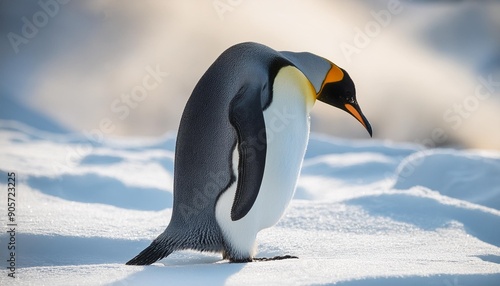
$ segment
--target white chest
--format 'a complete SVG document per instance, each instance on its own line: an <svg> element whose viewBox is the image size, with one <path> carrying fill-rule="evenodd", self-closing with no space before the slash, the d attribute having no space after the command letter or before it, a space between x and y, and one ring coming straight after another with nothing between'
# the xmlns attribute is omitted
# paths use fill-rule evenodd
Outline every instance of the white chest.
<svg viewBox="0 0 500 286"><path fill-rule="evenodd" d="M232 221L230 217L231 206L233 202L237 184L233 184L218 200L216 208L216 218L226 238L235 247L244 251L252 251L256 235L262 229L272 226L280 219L293 196L308 140L309 134L309 111L314 101L314 92L308 81L302 73L293 67L284 67L278 74L274 82L273 95L273 100L271 104L264 112L267 140L267 149L264 174L258 196L252 208L245 217L237 221ZM233 154L233 165L237 166L239 157L236 149ZM238 174L237 170L233 171Z"/></svg>

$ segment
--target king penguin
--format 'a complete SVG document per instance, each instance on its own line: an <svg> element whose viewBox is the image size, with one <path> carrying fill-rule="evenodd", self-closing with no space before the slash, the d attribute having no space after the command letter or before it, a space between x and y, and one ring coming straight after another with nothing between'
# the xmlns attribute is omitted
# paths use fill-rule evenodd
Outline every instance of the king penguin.
<svg viewBox="0 0 500 286"><path fill-rule="evenodd" d="M150 265L175 251L188 249L206 252L217 252L231 262L248 262L265 258L255 258L255 240L258 232L277 223L293 197L308 141L310 126L309 115L315 101L319 100L349 113L363 125L371 136L371 126L357 103L354 84L347 72L325 58L306 52L299 53L284 51L279 52L261 44L248 42L234 45L222 53L208 69L196 85L183 111L176 141L174 168L174 195L171 219L166 229L145 249L126 264L131 265ZM287 255L269 259L279 259L295 257Z"/></svg>

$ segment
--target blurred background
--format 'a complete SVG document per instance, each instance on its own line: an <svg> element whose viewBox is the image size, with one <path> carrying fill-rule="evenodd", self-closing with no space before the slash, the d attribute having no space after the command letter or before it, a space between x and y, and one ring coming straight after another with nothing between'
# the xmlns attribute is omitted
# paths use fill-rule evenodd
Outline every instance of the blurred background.
<svg viewBox="0 0 500 286"><path fill-rule="evenodd" d="M177 129L184 105L198 80L220 53L233 44L248 41L260 42L277 50L308 51L327 58L348 71L356 84L358 101L373 126L374 138L423 144L427 147L446 146L469 148L500 149L500 1L397 1L393 0L339 1L259 1L251 0L163 1L156 0L134 1L70 1L66 0L16 1L2 0L0 6L0 119L15 120L34 127L53 132L83 132L107 136L158 136ZM366 130L347 113L318 102L312 113L312 131L348 138L367 138Z"/></svg>

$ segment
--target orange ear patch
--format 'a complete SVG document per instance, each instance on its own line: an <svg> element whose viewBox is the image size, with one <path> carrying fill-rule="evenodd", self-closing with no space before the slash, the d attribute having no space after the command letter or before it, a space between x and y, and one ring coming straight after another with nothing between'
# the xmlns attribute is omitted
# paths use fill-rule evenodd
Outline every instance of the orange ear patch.
<svg viewBox="0 0 500 286"><path fill-rule="evenodd" d="M344 76L344 74L340 68L333 64L331 64L331 68L330 69L326 75L324 79L319 92L318 91L318 95L321 93L325 85L332 82L338 82L342 80Z"/></svg>

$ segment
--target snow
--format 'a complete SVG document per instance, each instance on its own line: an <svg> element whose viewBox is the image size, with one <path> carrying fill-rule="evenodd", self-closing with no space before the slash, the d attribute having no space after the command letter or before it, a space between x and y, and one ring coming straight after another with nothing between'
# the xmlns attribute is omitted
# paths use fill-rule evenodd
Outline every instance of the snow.
<svg viewBox="0 0 500 286"><path fill-rule="evenodd" d="M178 252L150 266L125 266L125 262L149 244L167 225L171 214L173 166L175 134L170 133L158 138L112 138L95 142L80 134L62 133L47 127L44 132L32 126L27 113L27 124L10 120L0 120L0 182L4 191L7 187L7 172L15 172L18 183L16 190L16 258L16 280L7 277L7 191L0 192L0 218L3 229L0 235L0 285L251 285L266 284L302 285L321 284L357 285L500 285L500 153L476 150L426 149L414 144L395 143L376 140L357 141L312 134L295 197L284 216L276 226L262 231L258 236L258 257L294 254L300 259L239 264L230 264L217 254L206 254L189 251Z"/></svg>

